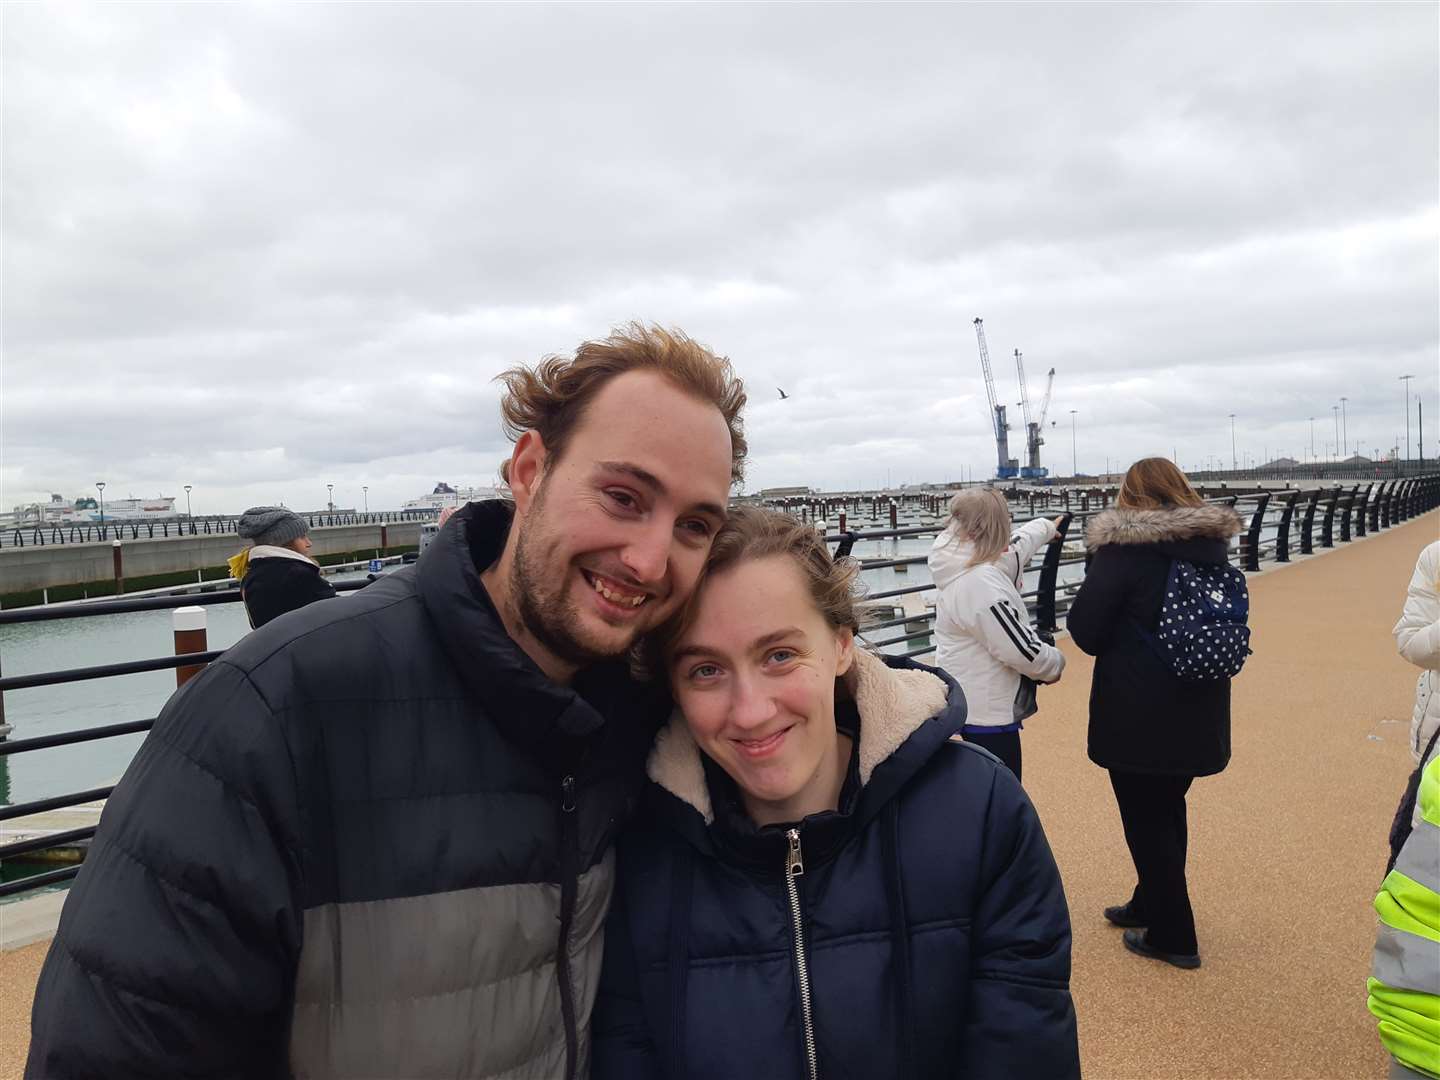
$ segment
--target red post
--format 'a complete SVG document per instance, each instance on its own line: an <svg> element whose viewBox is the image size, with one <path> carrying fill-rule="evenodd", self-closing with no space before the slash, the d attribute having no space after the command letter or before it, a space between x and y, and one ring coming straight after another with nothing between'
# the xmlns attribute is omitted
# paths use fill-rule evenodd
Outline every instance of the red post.
<svg viewBox="0 0 1440 1080"><path fill-rule="evenodd" d="M842 509L839 512L839 522L838 531L844 533L847 529L847 514L846 510Z"/></svg>
<svg viewBox="0 0 1440 1080"><path fill-rule="evenodd" d="M208 651L206 620L206 613L204 607L190 606L175 609L173 613L174 646L176 656ZM202 670L205 665L187 665L176 669L177 689Z"/></svg>
<svg viewBox="0 0 1440 1080"><path fill-rule="evenodd" d="M122 542L118 539L112 542L112 553L113 575L116 582L116 594L123 594L124 590L123 560L122 553Z"/></svg>
<svg viewBox="0 0 1440 1080"><path fill-rule="evenodd" d="M388 547L388 526L382 523L380 530L380 544L382 555Z"/></svg>
<svg viewBox="0 0 1440 1080"><path fill-rule="evenodd" d="M895 502L891 499L889 506L889 524L892 529L897 528L898 518L897 513L897 507Z"/></svg>

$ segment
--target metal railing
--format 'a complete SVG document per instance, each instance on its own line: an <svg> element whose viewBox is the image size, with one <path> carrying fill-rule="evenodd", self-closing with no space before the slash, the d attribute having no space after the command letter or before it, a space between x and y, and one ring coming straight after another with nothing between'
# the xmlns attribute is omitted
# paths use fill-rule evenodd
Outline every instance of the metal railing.
<svg viewBox="0 0 1440 1080"><path fill-rule="evenodd" d="M1206 492L1213 501L1233 505L1249 521L1232 554L1240 567L1252 573L1264 564L1289 562L1298 540L1300 554L1314 553L1318 518L1319 548L1330 548L1395 525L1440 505L1440 476L1424 476L1372 483L1278 492ZM1113 488L1074 493L1023 493L1022 503L1042 517L1073 504L1060 529L1060 540L1040 552L1036 587L1022 591L1038 631L1055 633L1080 581L1060 584L1061 568L1083 564L1085 556L1065 549L1080 538L1076 528L1113 501ZM849 554L857 542L934 537L943 527L944 496L928 494L887 502L869 499L792 501L788 509L818 519L819 514L839 514L847 526L849 513L867 510L886 524L866 529L826 529L826 542L836 545L836 555ZM223 591L173 596L153 596L23 608L0 612L0 626L43 621L240 602L238 588ZM0 725L4 721L3 692L139 672L200 667L223 653L204 649L162 657L0 678ZM910 645L897 655L916 657L933 653L933 607L919 613L893 610L866 623L861 637L881 649ZM0 757L148 731L155 721L153 717L28 738L0 740ZM0 822L106 799L113 789L104 787L0 807ZM0 861L90 840L96 829L90 825L0 845ZM64 882L79 872L76 864L0 884L0 898ZM883 601L935 591L933 582L871 592L863 599L872 611ZM861 559L861 574L927 563L928 555ZM338 582L337 591L362 589L369 581ZM902 521L908 515L928 516L929 521ZM879 636L881 631L902 627L899 634Z"/></svg>
<svg viewBox="0 0 1440 1080"><path fill-rule="evenodd" d="M237 534L239 517L215 517L193 518L176 517L157 520L120 519L103 522L36 522L7 527L0 531L0 547L17 547L111 542L115 540L180 539L202 536L228 536ZM438 518L438 510L415 510L367 513L313 513L300 515L311 529L328 527L428 522Z"/></svg>

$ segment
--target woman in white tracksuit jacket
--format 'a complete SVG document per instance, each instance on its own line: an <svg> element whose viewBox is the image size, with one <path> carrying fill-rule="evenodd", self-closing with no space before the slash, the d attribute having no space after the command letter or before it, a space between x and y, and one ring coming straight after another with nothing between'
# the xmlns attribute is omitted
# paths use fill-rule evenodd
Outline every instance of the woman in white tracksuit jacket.
<svg viewBox="0 0 1440 1080"><path fill-rule="evenodd" d="M1056 537L1056 523L1042 518L1028 523L1012 534L1009 510L1002 493L993 489L970 489L953 497L948 525L933 544L928 563L938 591L936 606L937 665L954 677L964 691L968 713L962 736L992 752L1020 779L1021 769L1020 731L1025 719L1036 712L1035 683L1055 683L1061 677L1066 659L1056 647L1041 640L1032 627L1020 593L1024 570L1036 552Z"/></svg>
<svg viewBox="0 0 1440 1080"><path fill-rule="evenodd" d="M1411 752L1416 763L1423 765L1422 757L1440 725L1440 594L1440 541L1435 541L1422 551L1416 564L1401 617L1393 630L1401 656L1422 669L1417 683L1410 737ZM1431 756L1440 756L1439 742ZM1419 822L1419 808L1417 803L1414 822Z"/></svg>

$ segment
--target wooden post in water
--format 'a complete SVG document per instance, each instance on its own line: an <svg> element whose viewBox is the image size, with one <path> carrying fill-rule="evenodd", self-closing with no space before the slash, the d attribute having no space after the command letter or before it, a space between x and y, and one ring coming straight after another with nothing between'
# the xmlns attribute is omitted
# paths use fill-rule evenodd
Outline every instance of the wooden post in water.
<svg viewBox="0 0 1440 1080"><path fill-rule="evenodd" d="M122 553L122 541L117 539L112 542L112 554L113 574L116 584L116 595L123 594L124 590L123 560Z"/></svg>
<svg viewBox="0 0 1440 1080"><path fill-rule="evenodd" d="M842 508L839 512L838 525L838 531L843 533L843 532L847 531L847 510Z"/></svg>
<svg viewBox="0 0 1440 1080"><path fill-rule="evenodd" d="M173 613L174 648L176 656L208 651L206 617L205 608L198 606L190 606L175 609ZM182 686L202 670L204 665L189 665L176 668L176 680L177 688Z"/></svg>

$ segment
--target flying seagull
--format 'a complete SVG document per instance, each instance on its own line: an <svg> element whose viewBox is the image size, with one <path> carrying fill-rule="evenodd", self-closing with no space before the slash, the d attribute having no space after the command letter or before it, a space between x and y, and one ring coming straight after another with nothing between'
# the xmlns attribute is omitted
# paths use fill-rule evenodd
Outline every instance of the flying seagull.
<svg viewBox="0 0 1440 1080"><path fill-rule="evenodd" d="M777 387L779 393L782 400L788 399L789 395L782 389Z"/></svg>

